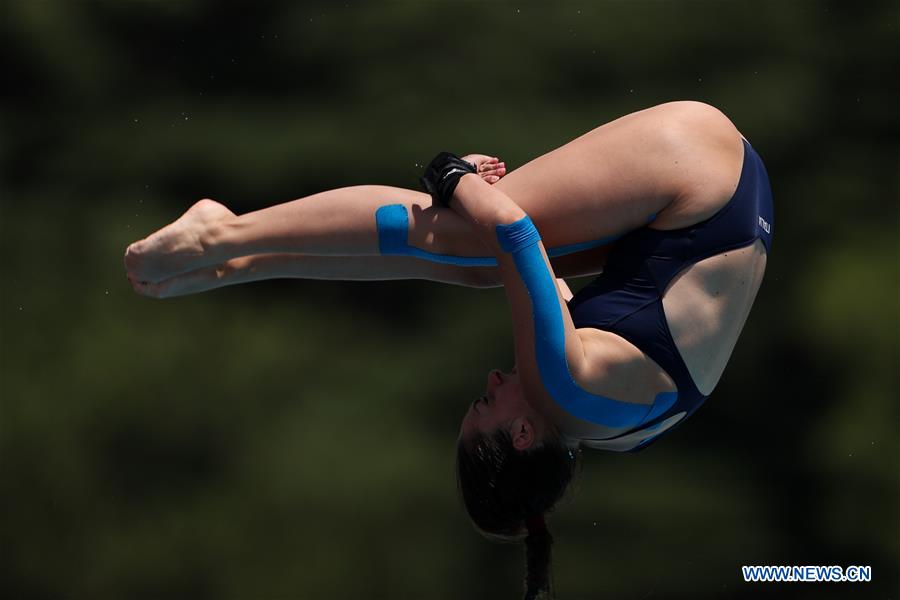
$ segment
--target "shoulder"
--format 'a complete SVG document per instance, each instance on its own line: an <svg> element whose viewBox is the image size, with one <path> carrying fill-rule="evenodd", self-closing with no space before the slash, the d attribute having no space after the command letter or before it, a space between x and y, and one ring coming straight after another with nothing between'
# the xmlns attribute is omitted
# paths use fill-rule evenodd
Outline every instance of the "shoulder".
<svg viewBox="0 0 900 600"><path fill-rule="evenodd" d="M613 333L593 328L584 328L576 330L584 349L584 355L577 368L572 370L572 376L576 383L586 391L621 401L644 404L652 404L659 393L676 390L674 383L666 372L630 342Z"/></svg>

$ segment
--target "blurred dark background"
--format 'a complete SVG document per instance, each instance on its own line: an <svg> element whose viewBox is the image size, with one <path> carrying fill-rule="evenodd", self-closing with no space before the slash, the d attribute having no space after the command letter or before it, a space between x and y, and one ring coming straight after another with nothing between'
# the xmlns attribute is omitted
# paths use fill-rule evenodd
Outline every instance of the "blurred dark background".
<svg viewBox="0 0 900 600"><path fill-rule="evenodd" d="M348 283L292 280L261 282L163 302L137 297L126 282L121 260L125 246L179 216L196 199L211 196L239 213L331 188L367 182L415 187L421 164L441 149L499 155L513 167L622 114L678 98L708 101L727 113L766 160L775 194L778 234L755 308L716 393L690 421L642 454L587 453L582 475L553 517L556 586L559 598L898 598L898 518L898 227L898 31L900 12L894 2L336 2L315 7L288 1L226 4L205 0L119 1L7 0L0 8L0 227L2 410L0 414L0 593L6 598L171 598L214 599L377 598L518 598L523 570L522 548L488 543L472 530L456 495L453 459L459 419L491 368L511 365L511 336L502 290L471 290L421 282ZM872 565L869 584L744 584L739 567L744 564Z"/></svg>

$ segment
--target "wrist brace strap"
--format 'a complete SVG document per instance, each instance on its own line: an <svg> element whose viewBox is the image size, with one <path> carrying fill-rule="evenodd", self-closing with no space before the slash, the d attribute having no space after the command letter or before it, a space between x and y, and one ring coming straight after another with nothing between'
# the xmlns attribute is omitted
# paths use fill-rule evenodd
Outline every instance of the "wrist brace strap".
<svg viewBox="0 0 900 600"><path fill-rule="evenodd" d="M448 206L459 180L463 175L477 172L474 165L448 152L441 152L435 156L426 168L423 176L420 180L424 190L431 195L436 204Z"/></svg>

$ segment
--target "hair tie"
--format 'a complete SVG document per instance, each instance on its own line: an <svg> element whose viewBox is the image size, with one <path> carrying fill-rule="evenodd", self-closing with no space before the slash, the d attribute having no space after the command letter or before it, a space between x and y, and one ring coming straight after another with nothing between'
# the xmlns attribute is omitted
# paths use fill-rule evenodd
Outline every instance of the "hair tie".
<svg viewBox="0 0 900 600"><path fill-rule="evenodd" d="M546 531L546 525L543 513L538 513L538 514L530 516L525 519L525 524L529 534L533 534L542 531Z"/></svg>

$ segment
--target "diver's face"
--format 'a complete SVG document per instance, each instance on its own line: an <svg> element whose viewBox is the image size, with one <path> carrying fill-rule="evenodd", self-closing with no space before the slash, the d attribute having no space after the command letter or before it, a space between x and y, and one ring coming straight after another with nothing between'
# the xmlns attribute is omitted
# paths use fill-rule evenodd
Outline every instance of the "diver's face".
<svg viewBox="0 0 900 600"><path fill-rule="evenodd" d="M495 431L500 425L508 427L514 423L522 420L532 412L526 401L520 383L519 376L515 369L507 374L495 369L489 372L484 396L480 397L471 403L462 421L460 433L460 439L467 440L476 432L489 434Z"/></svg>

